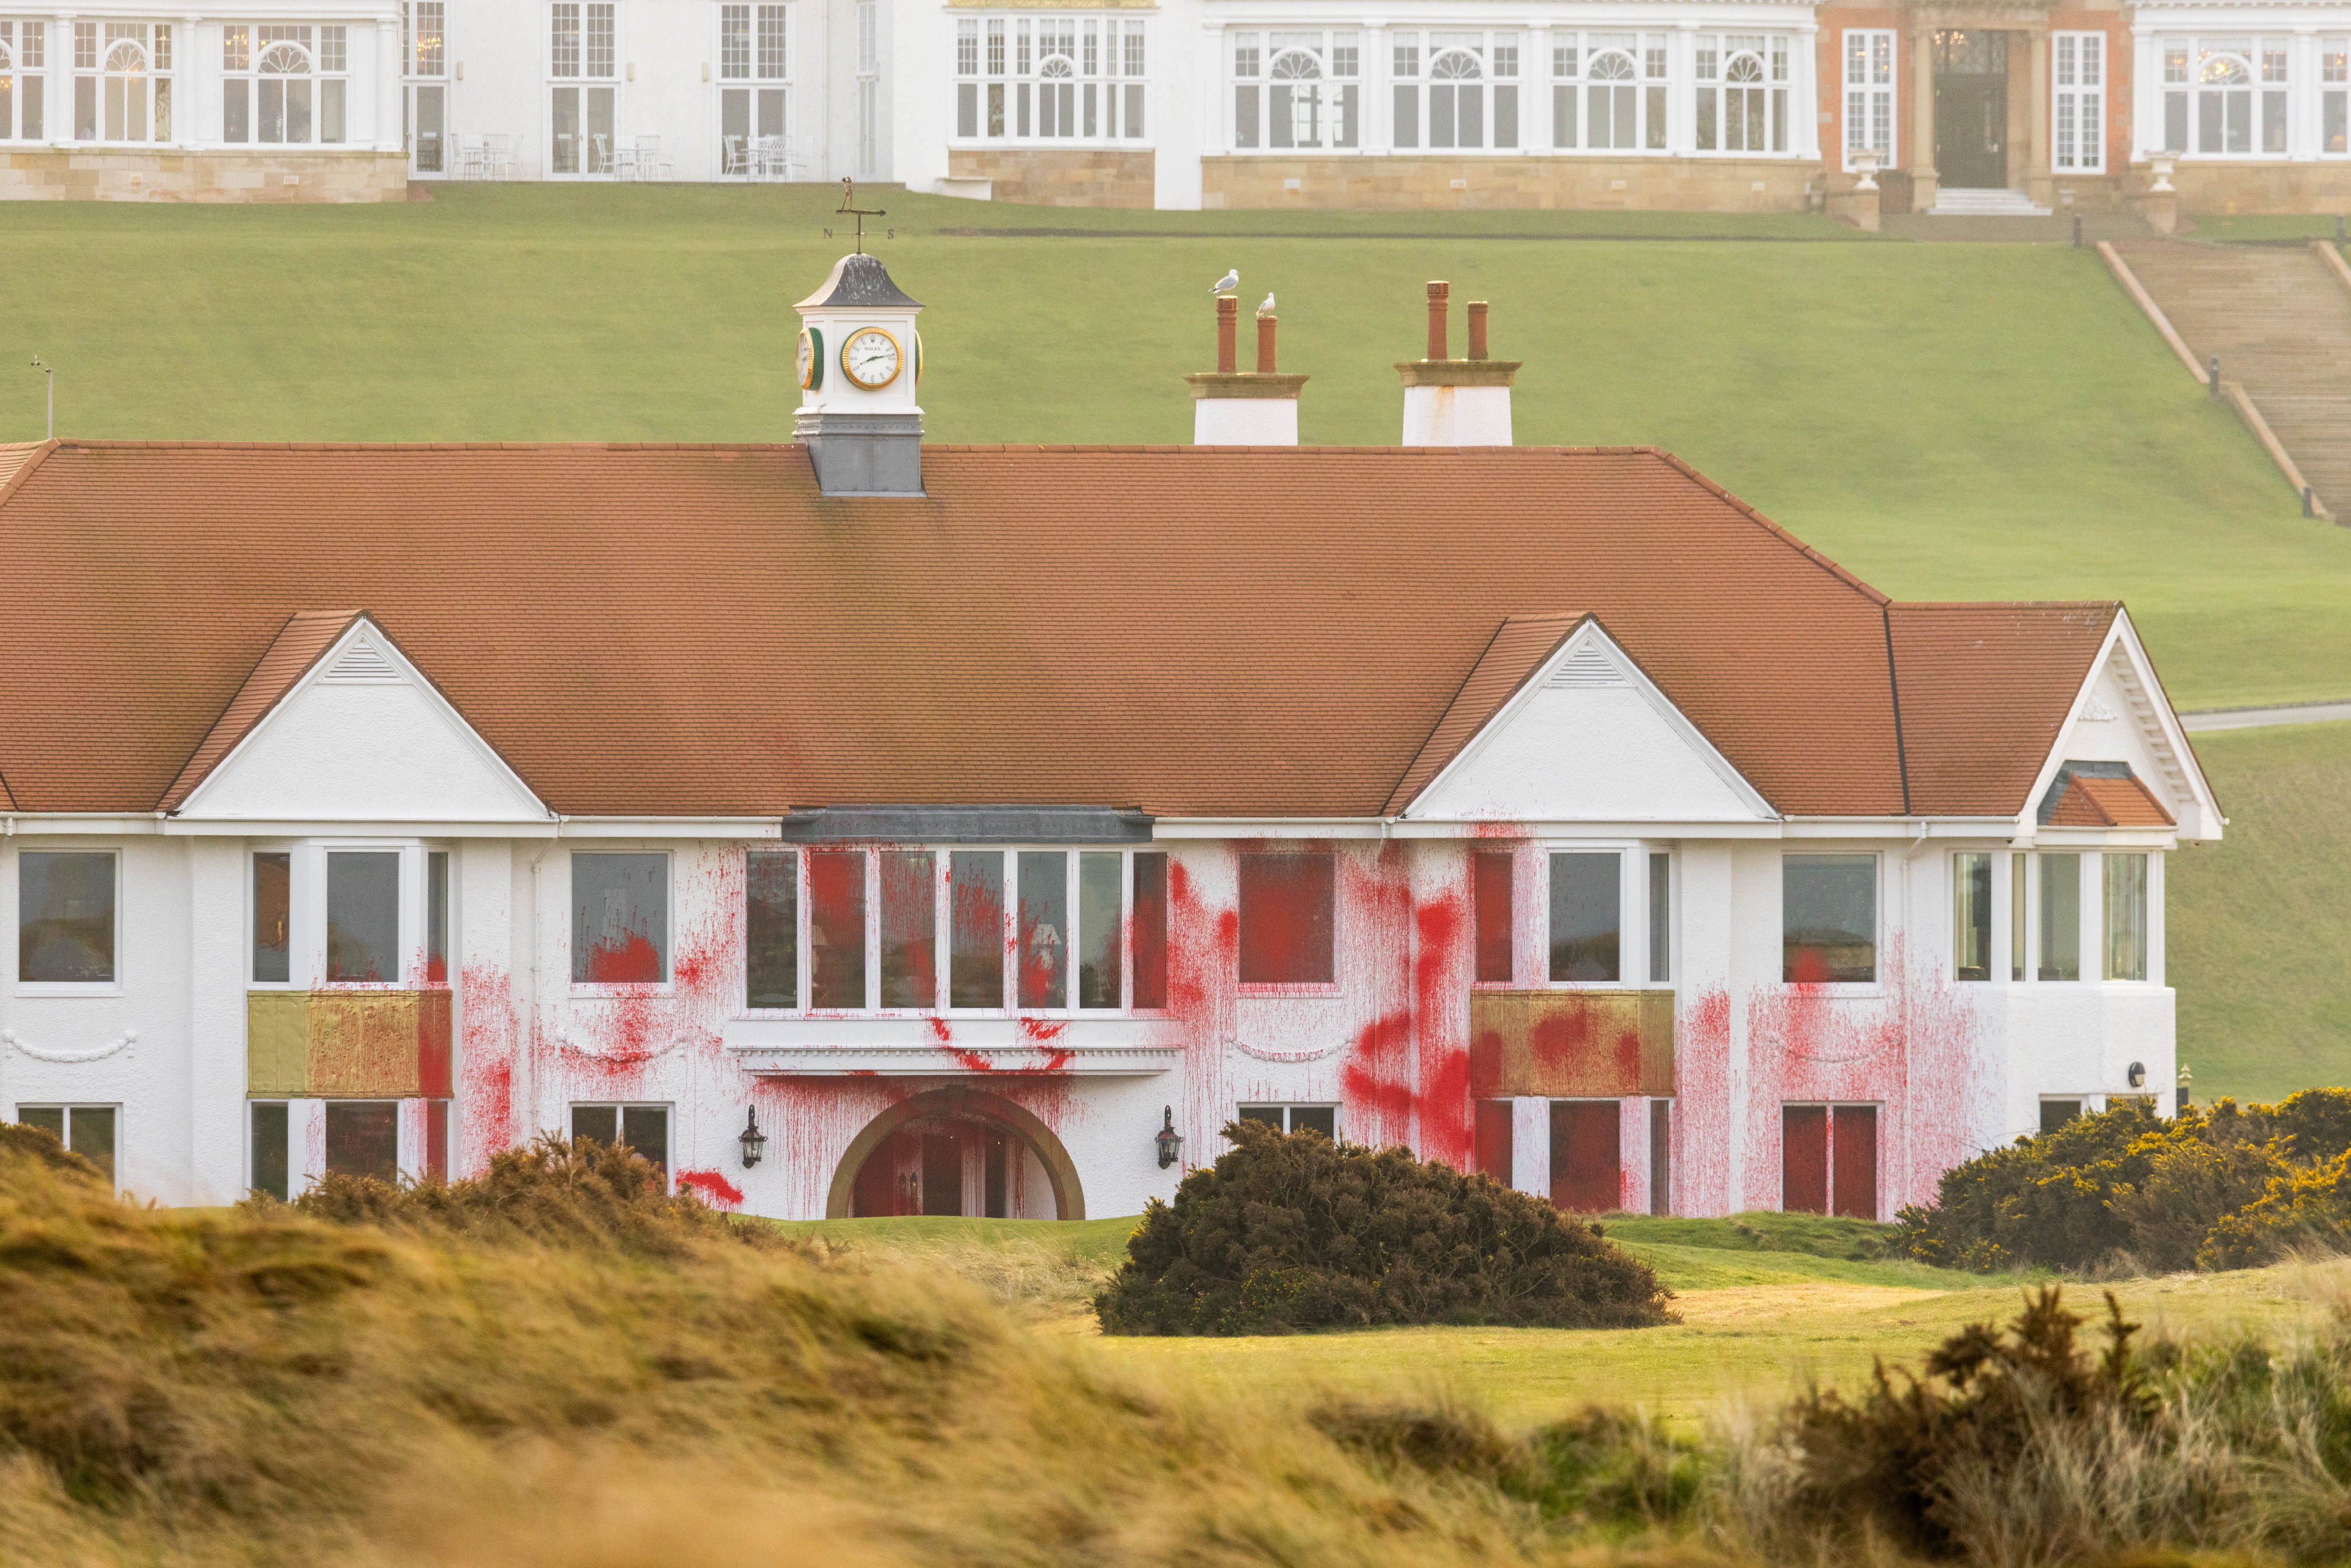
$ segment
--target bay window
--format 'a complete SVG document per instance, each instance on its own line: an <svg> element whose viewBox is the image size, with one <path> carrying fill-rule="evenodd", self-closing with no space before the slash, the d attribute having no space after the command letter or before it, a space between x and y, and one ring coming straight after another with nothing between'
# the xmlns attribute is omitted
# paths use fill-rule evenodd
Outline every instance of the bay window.
<svg viewBox="0 0 2351 1568"><path fill-rule="evenodd" d="M45 136L46 57L47 26L44 21L0 19L0 140L41 141Z"/></svg>
<svg viewBox="0 0 2351 1568"><path fill-rule="evenodd" d="M2064 172L2101 172L2104 169L2104 127L2105 36L2098 32L2058 32L2052 35L2054 92L2053 152L2053 168Z"/></svg>
<svg viewBox="0 0 2351 1568"><path fill-rule="evenodd" d="M1845 29L1843 52L1844 169L1853 172L1856 152L1875 152L1880 170L1894 166L1896 138L1895 36L1892 29Z"/></svg>
<svg viewBox="0 0 2351 1568"><path fill-rule="evenodd" d="M345 141L348 70L347 34L344 26L274 24L254 26L235 24L223 27L223 140L231 143L256 142L270 145L340 144Z"/></svg>
<svg viewBox="0 0 2351 1568"><path fill-rule="evenodd" d="M2068 982L2080 980L2082 856L2078 852L2043 853L2037 855L2039 946L2038 978L2043 981Z"/></svg>
<svg viewBox="0 0 2351 1568"><path fill-rule="evenodd" d="M1988 981L1991 979L1991 856L1986 852L1963 852L1953 855L1953 977L1959 981Z"/></svg>
<svg viewBox="0 0 2351 1568"><path fill-rule="evenodd" d="M617 77L617 5L614 0L555 0L550 6L550 173L605 175L612 172L612 148L616 124Z"/></svg>
<svg viewBox="0 0 2351 1568"><path fill-rule="evenodd" d="M1141 20L1056 14L1042 16L997 16L959 18L956 26L956 134L958 139L1055 141L1139 140L1144 136L1145 26Z"/></svg>
<svg viewBox="0 0 2351 1568"><path fill-rule="evenodd" d="M746 1006L789 1010L800 1006L804 950L807 1008L815 1010L1077 1010L1161 1008L1165 1005L1165 855L1148 852L977 849L754 851L746 856Z"/></svg>
<svg viewBox="0 0 2351 1568"><path fill-rule="evenodd" d="M172 140L173 30L170 24L78 20L73 23L74 139L78 141L163 143Z"/></svg>
<svg viewBox="0 0 2351 1568"><path fill-rule="evenodd" d="M2289 39L2282 36L2220 35L2165 38L2161 42L2165 149L2201 156L2273 156L2284 154L2287 146Z"/></svg>
<svg viewBox="0 0 2351 1568"><path fill-rule="evenodd" d="M1789 854L1783 856L1783 981L1795 984L1867 983L1876 980L1876 898L1877 858L1871 853Z"/></svg>
<svg viewBox="0 0 2351 1568"><path fill-rule="evenodd" d="M1235 147L1280 151L1356 148L1360 143L1361 39L1356 32L1277 31L1265 34L1262 56L1257 32L1233 34Z"/></svg>
<svg viewBox="0 0 2351 1568"><path fill-rule="evenodd" d="M1790 45L1786 36L1753 34L1698 34L1695 43L1697 147L1700 152L1785 152L1788 148Z"/></svg>
<svg viewBox="0 0 2351 1568"><path fill-rule="evenodd" d="M1519 99L1521 35L1512 32L1429 31L1389 34L1394 68L1392 140L1395 149L1423 148L1431 151L1515 150L1520 144Z"/></svg>
<svg viewBox="0 0 2351 1568"><path fill-rule="evenodd" d="M2103 881L2104 977L2108 980L2142 981L2147 979L2149 856L2147 852L2109 852L2102 854Z"/></svg>
<svg viewBox="0 0 2351 1568"><path fill-rule="evenodd" d="M1661 151L1667 146L1667 34L1620 32L1552 33L1553 146L1597 151Z"/></svg>
<svg viewBox="0 0 2351 1568"><path fill-rule="evenodd" d="M789 54L788 44L789 6L779 4L726 4L720 6L719 72L722 140L727 154L727 168L751 168L744 151L758 140L786 135Z"/></svg>

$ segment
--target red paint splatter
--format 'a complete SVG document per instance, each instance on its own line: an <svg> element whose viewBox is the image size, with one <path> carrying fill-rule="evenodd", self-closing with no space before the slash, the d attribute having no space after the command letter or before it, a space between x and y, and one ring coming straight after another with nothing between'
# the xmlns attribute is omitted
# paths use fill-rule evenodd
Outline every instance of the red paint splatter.
<svg viewBox="0 0 2351 1568"><path fill-rule="evenodd" d="M677 1186L695 1191L707 1202L716 1207L730 1209L739 1208L744 1201L744 1194L717 1170L679 1170L675 1178Z"/></svg>
<svg viewBox="0 0 2351 1568"><path fill-rule="evenodd" d="M461 1017L455 1093L459 1103L462 1150L459 1175L476 1174L486 1166L490 1155L517 1143L513 1098L514 1056L517 1045L510 978L504 967L473 961L465 965L457 1003Z"/></svg>
<svg viewBox="0 0 2351 1568"><path fill-rule="evenodd" d="M942 1046L951 1045L953 1037L952 1029L947 1019L942 1016L933 1015L926 1019L927 1026L935 1040Z"/></svg>

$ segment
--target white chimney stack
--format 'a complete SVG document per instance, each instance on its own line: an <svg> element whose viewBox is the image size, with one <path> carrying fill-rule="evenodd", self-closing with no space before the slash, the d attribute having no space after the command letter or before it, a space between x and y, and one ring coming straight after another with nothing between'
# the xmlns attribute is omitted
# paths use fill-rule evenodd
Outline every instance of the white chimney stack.
<svg viewBox="0 0 2351 1568"><path fill-rule="evenodd" d="M1257 318L1258 337L1256 370L1249 373L1238 371L1238 297L1228 293L1217 296L1217 371L1186 375L1196 403L1195 444L1294 445L1298 444L1298 400L1307 375L1278 373L1276 366L1277 317L1270 310L1261 309Z"/></svg>
<svg viewBox="0 0 2351 1568"><path fill-rule="evenodd" d="M1512 444L1510 388L1520 362L1494 361L1488 357L1486 301L1468 304L1468 358L1454 360L1447 355L1448 283L1439 280L1426 285L1428 318L1426 358L1396 363L1405 391L1402 442L1405 446L1487 446Z"/></svg>

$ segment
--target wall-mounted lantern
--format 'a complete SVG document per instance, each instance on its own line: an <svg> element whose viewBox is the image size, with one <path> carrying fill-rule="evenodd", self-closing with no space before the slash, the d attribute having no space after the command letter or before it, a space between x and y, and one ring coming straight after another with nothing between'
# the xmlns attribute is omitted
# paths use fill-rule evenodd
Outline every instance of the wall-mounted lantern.
<svg viewBox="0 0 2351 1568"><path fill-rule="evenodd" d="M1155 1134L1155 1141L1157 1146L1159 1166L1164 1169L1175 1165L1180 1159L1184 1138L1174 1129L1171 1105L1164 1108L1163 1128Z"/></svg>
<svg viewBox="0 0 2351 1568"><path fill-rule="evenodd" d="M767 1139L757 1124L756 1105L748 1108L746 1129L737 1136L742 1151L742 1162L746 1170L757 1166L762 1160Z"/></svg>
<svg viewBox="0 0 2351 1568"><path fill-rule="evenodd" d="M2143 1087L2146 1082L2147 1069L2143 1062L2135 1061L2129 1064L2126 1075L2129 1087L2136 1089Z"/></svg>

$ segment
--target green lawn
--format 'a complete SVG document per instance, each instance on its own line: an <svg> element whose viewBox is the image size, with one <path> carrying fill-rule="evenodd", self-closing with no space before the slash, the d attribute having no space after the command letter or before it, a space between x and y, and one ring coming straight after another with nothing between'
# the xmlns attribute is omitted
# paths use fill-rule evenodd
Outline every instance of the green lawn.
<svg viewBox="0 0 2351 1568"><path fill-rule="evenodd" d="M2231 821L2222 841L2174 855L2168 865L2168 976L2178 993L2179 1055L2192 1069L2197 1094L2269 1100L2313 1084L2351 1085L2351 723L2199 735L2194 742Z"/></svg>
<svg viewBox="0 0 2351 1568"><path fill-rule="evenodd" d="M2057 246L1870 244L1814 218L1593 214L1130 214L967 203L891 192L881 249L903 285L927 303L925 411L943 441L1185 442L1192 406L1177 377L1209 364L1208 281L1238 264L1250 304L1271 287L1281 298L1285 368L1310 372L1301 422L1308 441L1393 443L1401 413L1391 361L1420 352L1420 283L1437 275L1495 304L1495 350L1525 361L1514 412L1520 441L1665 444L1886 591L1907 597L2126 597L2183 706L2351 695L2351 531L2303 521L2283 485L2231 416L2200 394L2089 254ZM12 308L0 319L0 438L40 434L40 379L22 366L34 351L57 365L61 427L75 434L269 439L788 439L795 319L789 308L846 246L826 189L445 187L434 203L337 209L18 204L0 235Z"/></svg>

